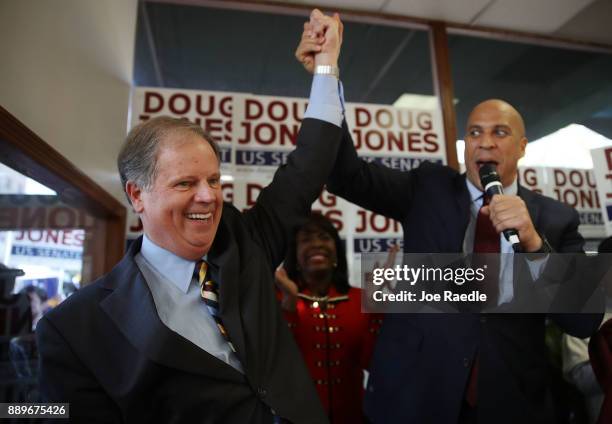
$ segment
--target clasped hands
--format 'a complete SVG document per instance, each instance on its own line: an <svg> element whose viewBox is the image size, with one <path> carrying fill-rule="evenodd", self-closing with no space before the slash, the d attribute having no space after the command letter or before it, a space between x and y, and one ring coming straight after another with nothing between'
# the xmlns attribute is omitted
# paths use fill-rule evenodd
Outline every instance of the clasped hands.
<svg viewBox="0 0 612 424"><path fill-rule="evenodd" d="M310 20L304 23L304 28L300 42L296 50L295 55L296 59L301 63L308 72L312 74L316 66L323 65L338 66L338 59L342 42L343 29L343 25L337 13L332 16L327 16L317 9L311 11Z"/></svg>

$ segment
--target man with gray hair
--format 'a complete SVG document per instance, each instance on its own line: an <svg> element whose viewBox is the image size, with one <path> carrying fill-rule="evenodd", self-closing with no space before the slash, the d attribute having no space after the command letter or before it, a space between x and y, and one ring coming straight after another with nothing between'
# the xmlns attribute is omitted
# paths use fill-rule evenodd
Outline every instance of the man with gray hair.
<svg viewBox="0 0 612 424"><path fill-rule="evenodd" d="M70 419L88 422L136 422L319 423L327 420L297 347L281 316L274 292L273 272L285 256L289 231L306 217L330 172L341 138L340 122L320 121L318 109L327 107L312 96L298 136L296 150L288 156L287 163L278 169L271 184L262 191L254 207L243 214L222 200L218 149L210 136L188 121L164 117L142 123L131 131L117 161L127 198L142 221L145 235L134 242L121 262L111 272L78 292L40 321L38 329L41 363L41 392L47 402L70 402ZM324 52L315 59L323 70L336 68L341 40L340 21L331 19L326 22ZM335 79L334 75L314 75L313 93L321 80Z"/></svg>

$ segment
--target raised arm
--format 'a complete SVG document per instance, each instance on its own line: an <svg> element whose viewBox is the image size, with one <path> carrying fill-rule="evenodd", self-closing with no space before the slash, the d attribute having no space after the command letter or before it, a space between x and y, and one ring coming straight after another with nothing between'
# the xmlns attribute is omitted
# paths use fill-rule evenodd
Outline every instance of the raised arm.
<svg viewBox="0 0 612 424"><path fill-rule="evenodd" d="M342 121L343 135L338 155L328 182L328 190L342 197L351 202L380 214L396 219L401 219L406 212L410 202L411 190L411 174L395 170L380 165L367 163L358 157L349 129L345 121ZM325 46L326 38L320 36L316 26L312 20L305 23L300 43L295 53L295 57L309 73L315 72L316 58L321 57ZM337 102L338 107L342 107L339 91L330 92L324 92L328 99L320 101L326 104ZM401 197L397 197L397 193L402 193ZM336 20L338 15L333 15Z"/></svg>
<svg viewBox="0 0 612 424"><path fill-rule="evenodd" d="M342 133L340 126L342 119L342 111L339 100L327 104L322 92L337 91L338 81L334 75L315 75L308 107L297 138L296 149L289 154L286 164L281 166L276 172L272 182L260 194L255 206L244 214L258 242L267 252L271 265L275 268L282 260L286 252L288 234L308 215L312 204L320 193L332 169L340 142ZM314 9L308 26L315 39L321 41L320 47L313 59L313 66L323 65L337 67L342 39L342 25L338 16L331 17L323 15L320 11Z"/></svg>

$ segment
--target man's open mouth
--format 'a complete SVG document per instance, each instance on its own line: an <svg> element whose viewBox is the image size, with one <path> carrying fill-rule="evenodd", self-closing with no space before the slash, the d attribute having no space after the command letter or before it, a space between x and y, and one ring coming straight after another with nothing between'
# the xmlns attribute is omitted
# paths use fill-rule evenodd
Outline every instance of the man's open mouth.
<svg viewBox="0 0 612 424"><path fill-rule="evenodd" d="M210 212L206 213L188 213L187 216L188 219L206 221L212 218L212 214L213 213Z"/></svg>
<svg viewBox="0 0 612 424"><path fill-rule="evenodd" d="M497 168L498 162L494 161L479 161L481 160L477 161L476 162L478 169L482 168L483 166L487 164L492 165Z"/></svg>

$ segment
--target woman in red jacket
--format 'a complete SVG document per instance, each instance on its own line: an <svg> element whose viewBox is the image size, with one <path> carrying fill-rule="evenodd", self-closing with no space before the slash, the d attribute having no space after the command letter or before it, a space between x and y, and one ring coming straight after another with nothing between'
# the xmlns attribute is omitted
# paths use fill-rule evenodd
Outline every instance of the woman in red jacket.
<svg viewBox="0 0 612 424"><path fill-rule="evenodd" d="M368 366L382 316L375 314L365 314L361 312L361 289L349 286L346 256L338 234L332 223L321 215L313 213L307 222L297 230L284 264L276 273L276 282L282 294L281 302L287 322L294 335L317 389L320 398L332 423L363 423L362 405L364 373Z"/></svg>

